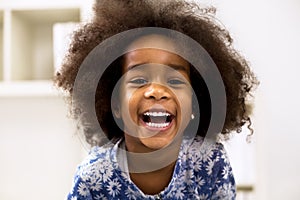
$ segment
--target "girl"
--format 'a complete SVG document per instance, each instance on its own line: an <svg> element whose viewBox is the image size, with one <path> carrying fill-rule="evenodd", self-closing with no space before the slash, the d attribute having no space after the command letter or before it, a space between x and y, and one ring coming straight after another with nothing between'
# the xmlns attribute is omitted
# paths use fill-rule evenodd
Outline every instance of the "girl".
<svg viewBox="0 0 300 200"><path fill-rule="evenodd" d="M213 9L201 8L194 4L181 1L169 1L99 0L94 5L95 14L93 20L75 32L71 46L61 69L55 76L56 85L68 92L72 115L78 121L88 143L93 146L88 157L78 168L72 189L67 199L235 199L235 183L230 164L222 144L216 142L217 136L228 136L230 132L237 131L247 122L251 125L249 110L246 102L251 90L257 82L246 61L231 46L232 41L227 31L219 25L213 15Z"/></svg>

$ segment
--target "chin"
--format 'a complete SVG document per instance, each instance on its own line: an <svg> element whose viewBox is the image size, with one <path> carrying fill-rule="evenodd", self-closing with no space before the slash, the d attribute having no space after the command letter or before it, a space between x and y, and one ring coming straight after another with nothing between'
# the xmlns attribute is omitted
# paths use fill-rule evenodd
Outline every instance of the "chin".
<svg viewBox="0 0 300 200"><path fill-rule="evenodd" d="M170 144L172 140L168 139L160 138L144 138L146 139L141 139L141 143L146 147L152 150L158 150L163 148Z"/></svg>

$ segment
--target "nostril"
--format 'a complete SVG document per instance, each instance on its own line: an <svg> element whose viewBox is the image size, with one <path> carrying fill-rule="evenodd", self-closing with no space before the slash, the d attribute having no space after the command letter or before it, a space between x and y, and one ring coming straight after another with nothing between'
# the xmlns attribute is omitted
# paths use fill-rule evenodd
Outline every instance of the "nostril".
<svg viewBox="0 0 300 200"><path fill-rule="evenodd" d="M148 95L150 96L146 96L146 98L157 100L168 99L168 97L167 96L155 95Z"/></svg>
<svg viewBox="0 0 300 200"><path fill-rule="evenodd" d="M153 99L157 100L168 99L168 98L170 95L165 87L161 85L155 85L151 84L147 90L146 90L144 94L145 98Z"/></svg>

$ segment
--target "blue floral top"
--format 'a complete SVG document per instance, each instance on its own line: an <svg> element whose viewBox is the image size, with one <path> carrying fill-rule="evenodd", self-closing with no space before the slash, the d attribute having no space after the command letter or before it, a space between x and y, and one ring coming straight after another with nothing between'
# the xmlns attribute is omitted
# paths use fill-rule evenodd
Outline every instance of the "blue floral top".
<svg viewBox="0 0 300 200"><path fill-rule="evenodd" d="M131 180L128 174L120 170L117 160L118 146L120 142L115 143L117 144L109 143L100 147L93 147L87 159L79 166L74 180L73 187L67 198L69 200L106 200L118 199L122 200L131 199L135 200L146 199L152 200L156 199L171 200L183 199L200 200L212 199L229 200L235 199L236 193L235 182L227 155L222 144L218 143L211 143L207 142L197 135L190 145L185 145L185 142L182 143L177 161L175 166L173 175L169 184L163 191L156 195L148 195L143 193Z"/></svg>

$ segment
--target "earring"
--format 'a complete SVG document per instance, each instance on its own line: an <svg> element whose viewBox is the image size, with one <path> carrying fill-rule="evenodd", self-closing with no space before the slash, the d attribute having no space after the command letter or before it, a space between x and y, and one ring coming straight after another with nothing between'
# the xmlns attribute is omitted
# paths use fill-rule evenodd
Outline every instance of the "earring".
<svg viewBox="0 0 300 200"><path fill-rule="evenodd" d="M116 107L112 108L112 112L115 118L119 118L117 119L121 118L120 109L118 106L114 106Z"/></svg>
<svg viewBox="0 0 300 200"><path fill-rule="evenodd" d="M192 121L195 117L193 113L192 112L191 116Z"/></svg>

